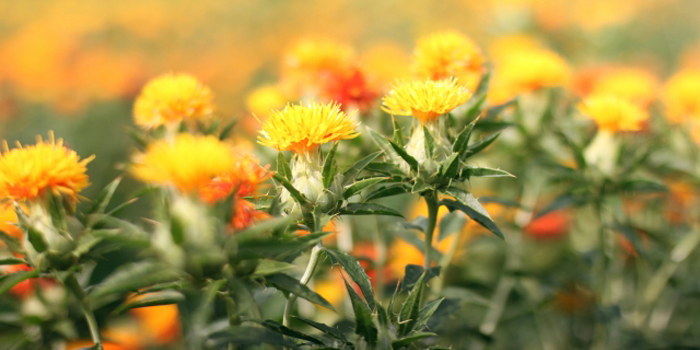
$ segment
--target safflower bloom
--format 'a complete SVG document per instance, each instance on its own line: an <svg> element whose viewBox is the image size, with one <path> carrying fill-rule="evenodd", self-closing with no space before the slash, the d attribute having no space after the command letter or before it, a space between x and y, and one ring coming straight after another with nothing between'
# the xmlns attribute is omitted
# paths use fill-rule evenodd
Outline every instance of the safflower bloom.
<svg viewBox="0 0 700 350"><path fill-rule="evenodd" d="M631 101L639 104L646 107L655 98L658 85L658 81L656 77L649 72L639 69L620 69L604 75L595 82L592 88L592 95L614 95Z"/></svg>
<svg viewBox="0 0 700 350"><path fill-rule="evenodd" d="M396 115L408 116L412 115L422 123L427 123L436 120L439 116L448 112L458 106L467 102L472 95L468 89L458 84L456 78L445 79L447 80L433 81L429 80L423 81L404 82L394 86L387 96L384 97L382 109L389 114Z"/></svg>
<svg viewBox="0 0 700 350"><path fill-rule="evenodd" d="M79 192L90 184L86 171L86 166L95 156L91 156L81 160L77 153L64 146L62 139L55 140L54 134L49 132L49 141L45 141L38 135L36 145L27 146L23 147L18 141L17 148L10 150L6 141L4 145L4 150L0 158L0 197L5 200L16 201L33 201L45 195L47 191L57 195L64 195L75 201Z"/></svg>
<svg viewBox="0 0 700 350"><path fill-rule="evenodd" d="M282 151L290 150L298 154L309 153L317 149L319 145L343 139L351 139L360 135L355 131L359 124L341 110L337 103L322 104L314 103L307 106L299 105L287 105L283 110L273 112L263 125L259 138L260 144Z"/></svg>
<svg viewBox="0 0 700 350"><path fill-rule="evenodd" d="M672 123L680 123L687 120L696 121L700 120L700 70L684 70L672 76L663 88L662 99L666 107L666 116Z"/></svg>
<svg viewBox="0 0 700 350"><path fill-rule="evenodd" d="M326 72L336 72L344 70L351 65L355 55L354 50L349 46L330 40L302 39L288 49L283 58L284 69L288 72L307 74L318 74Z"/></svg>
<svg viewBox="0 0 700 350"><path fill-rule="evenodd" d="M131 168L131 173L137 178L145 182L162 186L172 186L184 193L192 193L208 183L214 177L224 173L232 168L234 164L234 159L231 147L212 136L195 136L183 133L177 135L173 141L159 140L150 144L144 153L137 154L134 158L134 163Z"/></svg>
<svg viewBox="0 0 700 350"><path fill-rule="evenodd" d="M477 82L483 70L484 58L480 49L472 40L457 32L453 31L448 31L433 34L420 38L417 43L414 53L413 69L418 77L434 80L440 80L452 77L460 77L464 82L473 83Z"/></svg>
<svg viewBox="0 0 700 350"><path fill-rule="evenodd" d="M252 224L269 218L271 216L264 211L256 210L254 204L244 198L256 195L263 182L269 179L273 175L268 170L269 166L265 167L260 166L258 161L252 157L246 155L236 159L233 168L225 173L216 177L200 189L200 197L204 202L212 203L227 198L229 195L234 194L234 201L232 225L236 230L243 230Z"/></svg>
<svg viewBox="0 0 700 350"><path fill-rule="evenodd" d="M136 124L147 129L153 128L163 125L177 124L183 121L204 119L210 117L214 112L213 97L211 90L194 77L187 74L168 73L155 78L147 83L136 100L134 107L134 119Z"/></svg>
<svg viewBox="0 0 700 350"><path fill-rule="evenodd" d="M553 52L542 49L528 49L515 52L501 59L496 66L495 73L492 83L492 92L491 101L496 102L503 102L519 94L536 91L540 89L564 85L570 80L571 74L570 69L565 61L558 55Z"/></svg>
<svg viewBox="0 0 700 350"><path fill-rule="evenodd" d="M632 131L636 131L641 129L648 118L648 114L639 106L625 99L611 95L601 95L599 96L592 96L584 100L578 107L581 112L588 117L594 120L600 129L609 132Z"/></svg>

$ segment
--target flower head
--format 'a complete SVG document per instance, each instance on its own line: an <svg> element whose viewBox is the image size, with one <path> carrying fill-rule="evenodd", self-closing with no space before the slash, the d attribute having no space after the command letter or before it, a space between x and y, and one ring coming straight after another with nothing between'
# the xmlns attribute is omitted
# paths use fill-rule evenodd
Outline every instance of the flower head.
<svg viewBox="0 0 700 350"><path fill-rule="evenodd" d="M172 186L185 193L190 193L198 190L213 178L230 170L234 166L234 161L231 147L212 136L194 136L190 134L179 134L172 142L165 140L159 140L149 145L145 152L134 156L134 164L131 169L132 174L142 181L162 186Z"/></svg>
<svg viewBox="0 0 700 350"><path fill-rule="evenodd" d="M441 115L446 113L458 106L465 103L473 95L468 89L458 84L456 79L452 78L446 80L434 81L420 81L406 82L395 85L388 95L384 97L382 109L390 114L407 116L412 115L423 123L426 123L434 120Z"/></svg>
<svg viewBox="0 0 700 350"><path fill-rule="evenodd" d="M414 58L413 69L420 78L427 78L433 80L439 80L451 77L458 77L469 81L478 80L483 68L484 58L480 49L474 42L465 36L455 31L448 31L433 34L420 38L414 52Z"/></svg>
<svg viewBox="0 0 700 350"><path fill-rule="evenodd" d="M176 124L182 121L207 118L212 115L214 108L212 101L213 97L212 91L191 75L168 73L155 78L147 83L136 100L134 107L134 118L136 124L145 128L152 128L167 124Z"/></svg>
<svg viewBox="0 0 700 350"><path fill-rule="evenodd" d="M310 74L314 75L326 72L336 72L341 71L350 66L354 56L354 50L349 46L329 40L323 40L303 39L288 49L284 56L284 68L288 71L305 74Z"/></svg>
<svg viewBox="0 0 700 350"><path fill-rule="evenodd" d="M639 106L626 99L611 95L600 95L596 96L592 96L584 100L578 107L581 112L588 117L594 120L600 129L612 132L627 131L636 131L641 129L644 123L648 118L648 114Z"/></svg>
<svg viewBox="0 0 700 350"><path fill-rule="evenodd" d="M17 148L10 150L6 141L4 145L4 150L0 158L0 198L15 201L35 200L49 191L52 193L66 195L72 200L76 200L78 193L90 184L86 171L86 166L95 156L91 156L81 160L77 153L64 146L62 139L55 140L53 133L49 133L49 141L44 141L39 135L36 145L26 146L17 143Z"/></svg>
<svg viewBox="0 0 700 350"><path fill-rule="evenodd" d="M280 151L290 150L298 154L305 153L315 150L320 145L326 143L343 139L351 139L360 135L355 131L359 124L341 110L340 106L335 103L326 104L314 103L306 106L302 105L288 105L282 110L273 112L263 125L259 138L259 144L274 148Z"/></svg>
<svg viewBox="0 0 700 350"><path fill-rule="evenodd" d="M643 106L648 105L655 97L658 85L658 81L653 75L646 71L639 69L620 69L601 76L594 84L592 90L592 95L613 95L630 100Z"/></svg>
<svg viewBox="0 0 700 350"><path fill-rule="evenodd" d="M675 74L665 85L663 89L662 98L665 105L667 118L674 123L679 123L687 120L700 121L700 70L686 70Z"/></svg>
<svg viewBox="0 0 700 350"><path fill-rule="evenodd" d="M497 65L492 83L494 95L490 97L493 102L502 102L519 94L535 91L539 89L564 85L569 81L571 73L567 63L559 56L553 52L542 49L533 48L514 52L501 58Z"/></svg>

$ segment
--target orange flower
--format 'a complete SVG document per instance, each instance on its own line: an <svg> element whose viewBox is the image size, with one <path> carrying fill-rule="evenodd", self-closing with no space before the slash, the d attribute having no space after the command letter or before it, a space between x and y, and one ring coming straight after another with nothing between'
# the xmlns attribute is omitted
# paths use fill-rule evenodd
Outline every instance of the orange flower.
<svg viewBox="0 0 700 350"><path fill-rule="evenodd" d="M562 211L554 211L534 220L527 225L524 230L527 235L533 238L540 240L555 239L562 238L568 231L570 223L570 219L568 214Z"/></svg>
<svg viewBox="0 0 700 350"><path fill-rule="evenodd" d="M17 284L10 289L10 293L22 299L34 293L36 287L45 287L49 286L54 283L51 279L45 278L30 278L32 279L27 279ZM7 274L14 273L22 271L33 271L33 268L25 264L17 264L6 267L5 272Z"/></svg>
<svg viewBox="0 0 700 350"><path fill-rule="evenodd" d="M413 69L420 79L442 80L452 77L457 77L470 88L474 88L482 73L484 58L479 47L471 40L465 36L455 31L447 31L426 36L419 39L414 54Z"/></svg>
<svg viewBox="0 0 700 350"><path fill-rule="evenodd" d="M700 70L684 70L671 77L664 87L662 97L664 103L666 107L666 118L673 123L680 123L684 121L691 121L695 122L700 121Z"/></svg>
<svg viewBox="0 0 700 350"><path fill-rule="evenodd" d="M642 106L647 106L655 98L658 85L658 79L650 73L641 69L619 69L603 75L594 83L591 94L596 95L614 95L638 104Z"/></svg>
<svg viewBox="0 0 700 350"><path fill-rule="evenodd" d="M181 333L181 326L179 322L179 313L177 305L170 304L131 309L130 313L135 316L142 327L142 331L143 337L148 338L150 343L158 345L163 345L171 343L179 338Z"/></svg>
<svg viewBox="0 0 700 350"><path fill-rule="evenodd" d="M320 94L323 99L329 101L335 101L339 103L344 111L349 111L353 109L357 109L362 112L368 111L379 95L377 91L369 84L364 73L359 68L355 67L345 73L325 76L322 80L322 86Z"/></svg>

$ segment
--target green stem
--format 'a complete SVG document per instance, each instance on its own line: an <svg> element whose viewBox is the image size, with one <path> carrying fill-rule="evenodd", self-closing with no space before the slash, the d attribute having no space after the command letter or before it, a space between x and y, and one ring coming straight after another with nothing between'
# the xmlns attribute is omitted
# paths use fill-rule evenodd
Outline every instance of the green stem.
<svg viewBox="0 0 700 350"><path fill-rule="evenodd" d="M320 242L312 248L311 254L305 271L300 281L301 285L305 285L309 282L318 263L321 251L323 247L321 242ZM288 299L285 305L283 316L283 325L289 327L291 313L293 309L295 302L297 298L297 295L292 294Z"/></svg>
<svg viewBox="0 0 700 350"><path fill-rule="evenodd" d="M437 191L431 191L424 195L424 199L426 202L428 209L428 223L427 228L425 234L425 259L424 268L426 272L430 269L432 260L432 243L435 229L437 224L437 220L439 205Z"/></svg>
<svg viewBox="0 0 700 350"><path fill-rule="evenodd" d="M63 281L67 288L73 293L80 303L83 312L86 319L93 343L98 346L99 350L103 349L99 327L88 301L87 296L74 274L70 273Z"/></svg>

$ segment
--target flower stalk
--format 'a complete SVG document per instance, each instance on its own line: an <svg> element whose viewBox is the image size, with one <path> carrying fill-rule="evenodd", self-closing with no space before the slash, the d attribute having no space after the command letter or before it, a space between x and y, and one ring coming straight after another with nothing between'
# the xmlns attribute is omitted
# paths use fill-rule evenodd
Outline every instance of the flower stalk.
<svg viewBox="0 0 700 350"><path fill-rule="evenodd" d="M99 327L95 318L94 314L87 298L88 297L73 273L69 273L67 277L63 281L64 285L71 291L78 300L81 306L84 315L87 322L93 343L96 345L98 350L103 350L102 342Z"/></svg>

